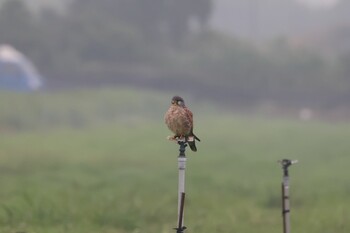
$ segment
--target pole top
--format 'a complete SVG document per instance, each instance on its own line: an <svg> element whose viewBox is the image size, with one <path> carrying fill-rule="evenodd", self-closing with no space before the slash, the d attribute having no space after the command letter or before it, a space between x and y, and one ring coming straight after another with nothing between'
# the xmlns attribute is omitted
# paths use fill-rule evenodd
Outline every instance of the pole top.
<svg viewBox="0 0 350 233"><path fill-rule="evenodd" d="M278 160L278 164L279 162L282 166L283 171L284 169L284 176L287 177L289 176L288 171L289 166L290 166L298 162L298 160L282 159L284 160Z"/></svg>
<svg viewBox="0 0 350 233"><path fill-rule="evenodd" d="M194 137L184 137L172 136L168 136L167 138L168 140L176 142L180 147L179 152L179 157L183 157L182 158L186 157L185 153L188 141L189 142L191 142L195 140Z"/></svg>
<svg viewBox="0 0 350 233"><path fill-rule="evenodd" d="M288 167L296 163L298 163L298 160L282 159L284 160L278 160L278 164L279 163L281 164L283 169L288 169Z"/></svg>

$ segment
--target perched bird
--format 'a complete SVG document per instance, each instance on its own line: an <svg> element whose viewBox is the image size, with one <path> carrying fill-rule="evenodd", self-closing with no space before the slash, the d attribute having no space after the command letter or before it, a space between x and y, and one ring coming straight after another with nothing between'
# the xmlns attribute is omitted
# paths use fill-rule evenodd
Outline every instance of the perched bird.
<svg viewBox="0 0 350 233"><path fill-rule="evenodd" d="M174 134L173 139L185 137L185 138L189 145L192 151L198 151L195 144L195 140L201 141L193 132L193 115L191 111L186 107L183 99L179 96L174 96L172 99L170 108L168 110L165 115L165 122L168 127Z"/></svg>

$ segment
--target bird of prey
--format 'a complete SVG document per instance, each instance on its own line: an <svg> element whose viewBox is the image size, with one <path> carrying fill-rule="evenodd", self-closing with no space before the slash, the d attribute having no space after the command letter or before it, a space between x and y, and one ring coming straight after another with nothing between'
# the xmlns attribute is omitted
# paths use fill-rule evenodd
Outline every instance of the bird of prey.
<svg viewBox="0 0 350 233"><path fill-rule="evenodd" d="M193 115L191 111L186 107L183 99L179 96L174 96L172 99L170 108L168 110L165 114L165 122L168 127L174 134L173 139L180 138L185 138L189 145L192 151L198 151L195 144L195 140L201 141L193 132Z"/></svg>

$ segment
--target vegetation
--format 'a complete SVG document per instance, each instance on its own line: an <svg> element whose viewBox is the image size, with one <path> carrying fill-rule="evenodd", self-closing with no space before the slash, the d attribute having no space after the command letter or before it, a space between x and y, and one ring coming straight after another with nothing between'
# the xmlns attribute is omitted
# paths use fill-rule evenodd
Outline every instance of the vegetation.
<svg viewBox="0 0 350 233"><path fill-rule="evenodd" d="M145 85L166 89L186 89L200 96L212 97L222 102L230 103L237 101L245 104L258 102L262 100L270 100L285 104L296 104L300 106L315 106L327 108L330 106L347 105L350 87L347 52L343 51L330 60L311 48L297 48L290 45L287 39L281 38L259 47L212 30L207 26L213 7L213 2L209 0L174 1L154 0L124 0L112 1L104 0L98 1L74 0L64 13L58 13L50 9L42 9L36 16L30 12L22 0L11 0L4 3L0 10L0 43L10 43L30 57L48 80L49 87L58 83L68 85L126 83L137 85ZM344 36L335 41L345 40L349 30L345 27L336 34ZM343 11L349 8L345 5Z"/></svg>
<svg viewBox="0 0 350 233"><path fill-rule="evenodd" d="M163 114L169 103L167 94L121 88L105 90L79 90L50 93L0 93L1 104L0 121L0 187L0 232L75 233L102 232L106 233L171 232L176 225L177 188L177 162L178 146L166 140L166 136L170 134L163 122ZM348 123L333 124L313 121L303 122L278 119L271 120L261 117L243 117L217 109L211 109L206 101L194 105L192 98L185 98L195 114L196 131L203 141L199 143L197 153L187 152L188 160L187 166L185 224L190 232L262 232L277 233L282 231L280 200L280 186L282 171L276 161L284 157L299 159L300 163L291 167L291 215L293 231L303 233L337 232L346 233L350 231L349 191L349 146L348 142L350 127Z"/></svg>

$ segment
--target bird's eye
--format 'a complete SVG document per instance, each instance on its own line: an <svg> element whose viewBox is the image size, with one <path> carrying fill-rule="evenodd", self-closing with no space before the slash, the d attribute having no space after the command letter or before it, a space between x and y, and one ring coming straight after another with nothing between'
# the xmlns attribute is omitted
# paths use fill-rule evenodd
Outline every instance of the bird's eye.
<svg viewBox="0 0 350 233"><path fill-rule="evenodd" d="M182 101L177 101L178 106L179 105L182 105Z"/></svg>

